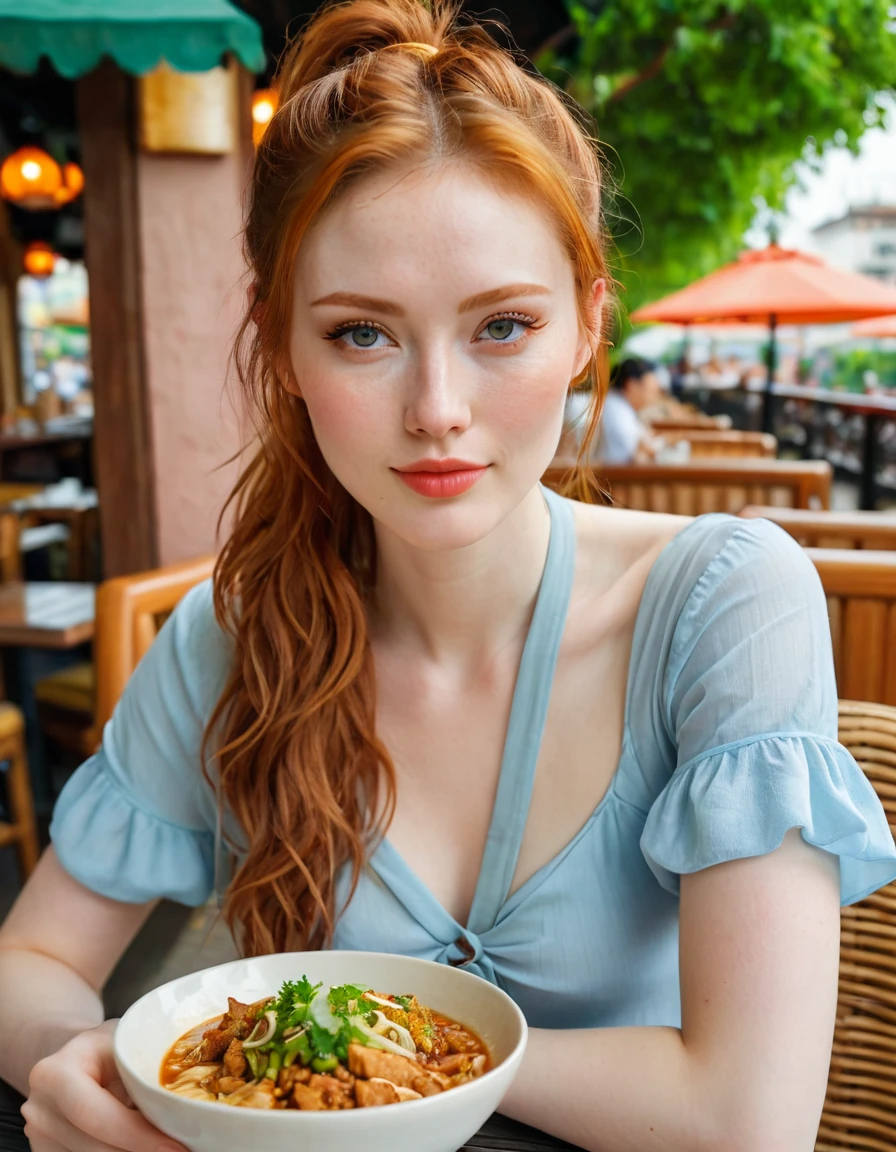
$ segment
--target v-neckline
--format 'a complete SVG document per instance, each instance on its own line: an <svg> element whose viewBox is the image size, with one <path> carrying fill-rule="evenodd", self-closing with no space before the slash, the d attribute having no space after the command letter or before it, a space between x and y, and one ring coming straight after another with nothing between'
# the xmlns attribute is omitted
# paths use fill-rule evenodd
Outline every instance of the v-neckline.
<svg viewBox="0 0 896 1152"><path fill-rule="evenodd" d="M469 960L464 941L472 934L477 955L482 950L477 938L514 910L575 847L593 825L612 798L629 735L632 688L637 671L641 634L648 625L647 613L652 600L652 588L669 558L692 529L707 517L695 517L665 542L653 562L644 585L636 614L626 679L621 754L606 791L579 830L552 858L539 868L509 896L509 889L515 870L529 809L543 725L537 739L528 787L518 806L523 815L509 876L506 867L501 872L502 886L506 877L507 888L498 904L493 898L487 902L494 914L491 920L474 928L473 912L486 909L486 897L476 902L484 887L488 850L496 820L502 785L510 776L506 759L520 686L520 676L535 622L534 612L518 673L489 833L467 926L463 926L447 910L387 838L381 840L369 863L379 878L434 937L460 946L460 958L451 962L463 964ZM562 615L557 642L558 651L568 609L573 577L576 543L574 522L569 502L552 491L542 486L551 517L551 538L536 605L536 612L549 576L548 562L555 541L562 534L569 537L562 559L566 566ZM553 682L557 651L550 662L544 715Z"/></svg>
<svg viewBox="0 0 896 1152"><path fill-rule="evenodd" d="M415 903L422 913L424 906L450 931L480 935L493 926L508 899L526 827L558 655L568 613L575 563L576 537L571 508L567 501L543 485L541 489L550 515L550 537L538 593L517 672L489 828L466 926L461 925L444 907L385 836L370 860L371 868L388 884L390 875L416 894Z"/></svg>

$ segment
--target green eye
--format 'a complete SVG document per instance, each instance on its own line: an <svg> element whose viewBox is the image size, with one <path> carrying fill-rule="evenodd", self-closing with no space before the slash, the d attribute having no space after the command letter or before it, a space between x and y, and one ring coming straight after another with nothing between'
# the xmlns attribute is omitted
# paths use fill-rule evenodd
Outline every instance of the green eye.
<svg viewBox="0 0 896 1152"><path fill-rule="evenodd" d="M497 340L505 340L512 335L516 321L504 318L492 321L487 326L486 330L490 336Z"/></svg>
<svg viewBox="0 0 896 1152"><path fill-rule="evenodd" d="M365 326L352 329L351 335L353 343L361 347L369 347L376 343L379 333L376 329Z"/></svg>

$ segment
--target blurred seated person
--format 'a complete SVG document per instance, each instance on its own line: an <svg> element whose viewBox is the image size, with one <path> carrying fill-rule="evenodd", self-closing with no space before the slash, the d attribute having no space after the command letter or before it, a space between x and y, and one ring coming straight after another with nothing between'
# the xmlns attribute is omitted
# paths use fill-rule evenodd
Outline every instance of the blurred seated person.
<svg viewBox="0 0 896 1152"><path fill-rule="evenodd" d="M606 463L629 463L653 459L665 441L652 435L641 414L649 410L657 413L667 401L677 403L662 393L655 364L640 358L627 358L619 363L611 373L610 386L601 411L598 439L591 460ZM587 426L592 400L592 390L586 388L573 390L567 398L564 431L554 461L567 460L576 456ZM654 418L665 418L660 411Z"/></svg>
<svg viewBox="0 0 896 1152"><path fill-rule="evenodd" d="M615 366L611 375L610 386L602 411L596 457L603 464L627 464L653 460L664 444L662 438L653 435L641 415L664 398L657 373L656 365L646 359L634 357L623 360Z"/></svg>

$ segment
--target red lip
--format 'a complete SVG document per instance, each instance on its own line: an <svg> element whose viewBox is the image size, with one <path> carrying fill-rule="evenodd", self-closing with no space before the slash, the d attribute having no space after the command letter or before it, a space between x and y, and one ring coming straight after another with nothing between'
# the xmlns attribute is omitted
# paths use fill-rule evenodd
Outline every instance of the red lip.
<svg viewBox="0 0 896 1152"><path fill-rule="evenodd" d="M395 470L402 473L441 473L457 471L472 471L482 469L484 465L454 458L427 458L396 469Z"/></svg>
<svg viewBox="0 0 896 1152"><path fill-rule="evenodd" d="M460 495L474 485L485 473L488 467L451 458L445 459L424 459L404 468L393 470L404 484L420 495L430 498L448 498Z"/></svg>

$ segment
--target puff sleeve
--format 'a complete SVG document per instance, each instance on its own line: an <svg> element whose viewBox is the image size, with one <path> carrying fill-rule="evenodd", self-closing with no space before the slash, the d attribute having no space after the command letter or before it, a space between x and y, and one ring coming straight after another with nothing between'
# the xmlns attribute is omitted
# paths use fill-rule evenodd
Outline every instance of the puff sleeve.
<svg viewBox="0 0 896 1152"><path fill-rule="evenodd" d="M770 521L739 521L694 585L676 621L661 689L663 722L677 750L677 767L649 810L640 845L648 865L666 890L678 892L679 877L730 860L767 854L778 847L787 831L798 827L805 841L840 857L841 903L853 903L896 878L896 847L878 796L852 756L837 740L838 711L827 605L816 570L799 545Z"/></svg>
<svg viewBox="0 0 896 1152"><path fill-rule="evenodd" d="M151 648L136 669L104 731L101 749L75 772L62 790L53 814L50 836L61 865L83 885L114 900L140 904L163 896L188 905L199 905L209 897L214 881L216 799L202 772L201 749L205 726L224 685L232 657L231 643L215 622L211 581L192 589L164 625Z"/></svg>

